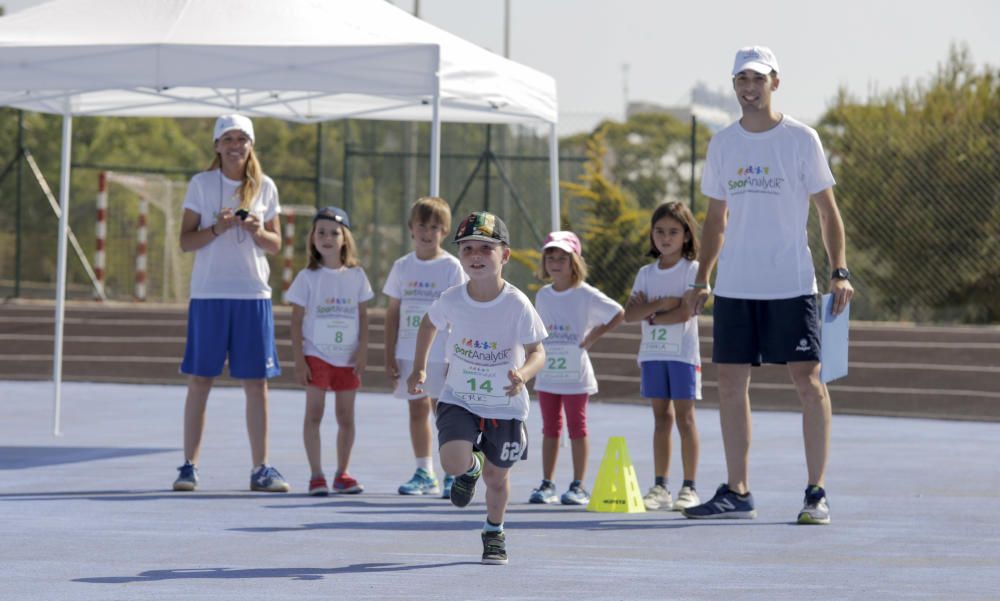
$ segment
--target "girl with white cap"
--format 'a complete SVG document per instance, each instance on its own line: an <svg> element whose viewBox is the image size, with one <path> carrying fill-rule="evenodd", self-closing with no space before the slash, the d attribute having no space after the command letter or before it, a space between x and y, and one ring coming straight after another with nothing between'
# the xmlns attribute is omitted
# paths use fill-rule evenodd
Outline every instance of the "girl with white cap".
<svg viewBox="0 0 1000 601"><path fill-rule="evenodd" d="M289 485L277 470L268 464L268 379L281 374L275 344L267 255L278 253L281 247L278 194L274 182L263 173L254 151L254 130L251 120L241 115L225 115L217 119L213 134L215 157L207 170L192 177L184 202L180 241L182 251L195 253L188 318L187 344L181 371L189 376L184 418L184 442L185 462L172 488L190 492L198 487L198 465L205 422L206 403L215 378L220 375L228 357L230 377L241 380L246 398L246 419L252 459L250 490L270 492L288 492Z"/></svg>

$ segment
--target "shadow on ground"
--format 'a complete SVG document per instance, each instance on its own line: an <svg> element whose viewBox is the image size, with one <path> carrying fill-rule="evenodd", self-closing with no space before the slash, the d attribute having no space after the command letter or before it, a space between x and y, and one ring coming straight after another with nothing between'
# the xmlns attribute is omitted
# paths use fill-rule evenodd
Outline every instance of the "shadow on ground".
<svg viewBox="0 0 1000 601"><path fill-rule="evenodd" d="M101 584L117 584L195 579L242 579L285 578L295 580L319 580L327 576L343 574L360 574L435 569L464 565L480 565L480 562L464 561L456 562L411 565L387 563L361 563L338 568L262 568L254 569L208 568L154 570L143 572L135 576L94 577L74 579L73 582Z"/></svg>

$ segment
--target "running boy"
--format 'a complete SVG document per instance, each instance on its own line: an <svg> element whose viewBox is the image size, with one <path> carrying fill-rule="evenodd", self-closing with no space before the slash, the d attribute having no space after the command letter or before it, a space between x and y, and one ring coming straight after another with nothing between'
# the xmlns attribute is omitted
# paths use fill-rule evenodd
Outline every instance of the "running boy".
<svg viewBox="0 0 1000 601"><path fill-rule="evenodd" d="M508 471L513 464L526 456L527 438L524 422L528 413L529 400L526 385L544 365L545 353L541 343L547 336L547 330L525 294L502 279L502 268L510 259L508 230L502 220L486 211L469 214L456 230L455 242L459 244L459 257L469 283L446 290L430 307L419 328L412 372L407 380L410 394L422 393L427 379L427 357L437 330L451 328L446 347L449 369L437 410L437 422L441 461L446 472L458 474L451 493L451 502L460 508L468 505L474 496L476 484L481 474L486 485L487 518L482 534L484 564L506 564L508 560L503 524L509 493Z"/></svg>
<svg viewBox="0 0 1000 601"><path fill-rule="evenodd" d="M412 370L418 328L429 306L447 289L467 281L460 262L440 247L451 226L451 213L447 202L437 197L424 197L417 200L411 208L408 226L414 250L394 262L382 291L389 298L385 323L385 362L387 375L394 384L394 397L408 400L410 436L416 462L416 470L410 480L399 487L398 492L403 495L434 495L442 493L433 467L432 434L429 417L443 386L447 365L444 360L446 336L439 337L432 346L428 357L426 391L415 395L408 392L406 382L399 374L409 375ZM442 497L449 498L454 478L446 473Z"/></svg>

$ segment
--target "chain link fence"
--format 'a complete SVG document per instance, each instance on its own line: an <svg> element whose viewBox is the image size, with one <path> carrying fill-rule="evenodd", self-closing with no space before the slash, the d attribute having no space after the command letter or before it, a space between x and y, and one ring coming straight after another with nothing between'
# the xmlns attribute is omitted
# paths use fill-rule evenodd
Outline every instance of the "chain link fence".
<svg viewBox="0 0 1000 601"><path fill-rule="evenodd" d="M818 128L838 183L835 191L846 227L849 263L857 294L851 316L861 320L980 323L1000 323L1000 125L1000 117L972 122L900 115L898 124L860 112L831 114ZM276 176L283 205L315 205L342 205L350 211L364 266L378 292L394 260L411 249L406 224L409 203L427 189L426 125L355 121L330 155L315 186L306 177L285 181ZM591 281L616 298L626 292L638 267L644 264L650 210L665 200L690 201L691 148L695 148L695 213L702 217L706 206L697 186L710 132L698 130L696 146L684 140L670 147L668 159L635 164L646 170L667 170L659 194L630 190L621 148L604 148L602 162L583 164L584 146L565 143L559 172L563 183L563 225L581 233L592 269ZM495 126L444 127L441 194L453 205L455 222L470 211L489 209L508 222L517 256L505 276L526 291L538 286L532 275L539 242L549 229L547 140L532 129ZM169 233L170 210L178 220L187 178L150 176L146 193L113 181L109 189L105 288L110 299L127 300L135 297L139 197L145 194L155 206L147 215L147 300L183 303L186 298L192 254L177 252L176 233ZM28 169L22 175L22 203L14 207L16 165L0 182L0 291L6 296L52 298L54 284L56 218ZM70 223L91 261L96 247L96 170L76 170ZM830 271L814 209L808 228L821 291ZM72 298L93 298L93 286L71 250L69 257L69 293ZM304 267L306 237L312 222L302 215L294 223L292 273ZM285 257L271 257L274 298L280 299ZM57 167L49 156L45 165L50 178ZM270 157L261 156L266 172Z"/></svg>

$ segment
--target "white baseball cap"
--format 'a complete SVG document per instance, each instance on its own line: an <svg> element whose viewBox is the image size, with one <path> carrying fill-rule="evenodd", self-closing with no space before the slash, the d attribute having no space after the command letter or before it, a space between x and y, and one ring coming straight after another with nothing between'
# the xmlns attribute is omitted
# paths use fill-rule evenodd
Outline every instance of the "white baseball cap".
<svg viewBox="0 0 1000 601"><path fill-rule="evenodd" d="M215 124L213 141L217 141L227 132L233 130L240 130L248 136L251 142L255 142L255 138L253 125L250 119L244 116L237 114L230 114L218 117Z"/></svg>
<svg viewBox="0 0 1000 601"><path fill-rule="evenodd" d="M766 75L771 73L771 71L780 72L776 58L774 54L769 48L761 46L748 46L740 49L736 54L732 75L734 76L742 71L748 69Z"/></svg>

